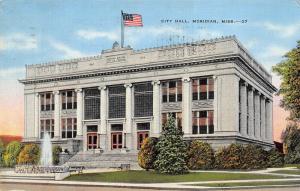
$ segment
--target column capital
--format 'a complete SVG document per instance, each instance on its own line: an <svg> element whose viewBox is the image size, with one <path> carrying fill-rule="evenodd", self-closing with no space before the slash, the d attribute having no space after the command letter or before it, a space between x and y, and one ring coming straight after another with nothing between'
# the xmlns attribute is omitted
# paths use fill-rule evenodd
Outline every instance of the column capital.
<svg viewBox="0 0 300 191"><path fill-rule="evenodd" d="M35 96L38 97L39 97L40 94L39 93L35 93Z"/></svg>
<svg viewBox="0 0 300 191"><path fill-rule="evenodd" d="M261 95L261 99L266 99L266 96L262 94Z"/></svg>
<svg viewBox="0 0 300 191"><path fill-rule="evenodd" d="M100 90L106 90L107 87L104 85L102 85L98 87L98 90L102 91Z"/></svg>
<svg viewBox="0 0 300 191"><path fill-rule="evenodd" d="M242 86L246 86L247 88L248 84L248 83L244 81L242 82L241 83Z"/></svg>
<svg viewBox="0 0 300 191"><path fill-rule="evenodd" d="M80 93L82 92L82 88L79 88L75 89L75 92Z"/></svg>
<svg viewBox="0 0 300 191"><path fill-rule="evenodd" d="M124 84L124 87L127 88L131 88L132 86L132 84L130 83Z"/></svg>
<svg viewBox="0 0 300 191"><path fill-rule="evenodd" d="M155 80L150 83L153 85L160 85L160 81L159 80Z"/></svg>
<svg viewBox="0 0 300 191"><path fill-rule="evenodd" d="M252 86L248 86L250 91L255 92L255 88Z"/></svg>
<svg viewBox="0 0 300 191"><path fill-rule="evenodd" d="M60 91L58 90L56 90L52 92L54 96L55 95L59 95L60 93Z"/></svg>
<svg viewBox="0 0 300 191"><path fill-rule="evenodd" d="M214 81L215 80L219 77L215 75L213 77Z"/></svg>
<svg viewBox="0 0 300 191"><path fill-rule="evenodd" d="M263 95L260 93L262 92L257 91L255 93L259 96Z"/></svg>
<svg viewBox="0 0 300 191"><path fill-rule="evenodd" d="M181 79L183 80L181 81L186 83L191 81L190 77L184 77Z"/></svg>

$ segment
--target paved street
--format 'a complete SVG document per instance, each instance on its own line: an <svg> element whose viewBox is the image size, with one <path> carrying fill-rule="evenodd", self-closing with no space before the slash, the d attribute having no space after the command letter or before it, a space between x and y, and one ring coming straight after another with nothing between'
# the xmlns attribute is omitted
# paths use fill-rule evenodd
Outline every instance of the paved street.
<svg viewBox="0 0 300 191"><path fill-rule="evenodd" d="M8 183L10 184L4 183L0 183L0 191L129 191L133 190L150 191L154 191L154 189L143 189L123 188L102 187L96 187L78 186L67 186L47 185L27 184L14 184ZM233 189L236 191L250 191L248 190L255 191L262 191L260 190L267 191L299 191L299 187L292 187L290 188L268 188L250 189L246 189L242 190ZM220 189L218 190L223 190L221 189Z"/></svg>

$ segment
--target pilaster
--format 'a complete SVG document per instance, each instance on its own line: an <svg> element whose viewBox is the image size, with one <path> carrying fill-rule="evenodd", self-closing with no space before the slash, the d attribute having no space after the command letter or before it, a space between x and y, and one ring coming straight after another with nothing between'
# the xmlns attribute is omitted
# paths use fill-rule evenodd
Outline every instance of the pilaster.
<svg viewBox="0 0 300 191"><path fill-rule="evenodd" d="M261 93L257 91L255 93L255 137L260 140L261 135L260 134L260 116L261 118L260 109L260 97Z"/></svg>
<svg viewBox="0 0 300 191"><path fill-rule="evenodd" d="M158 137L161 130L161 123L160 119L161 115L160 106L161 101L160 100L161 96L160 95L160 81L157 80L152 82L153 88L153 123L151 129L152 132L151 133L153 137Z"/></svg>
<svg viewBox="0 0 300 191"><path fill-rule="evenodd" d="M183 131L185 135L187 135L191 134L191 115L192 117L191 104L192 101L191 96L191 79L188 77L184 77L183 79L182 77L183 93L183 97L182 108L183 114L182 112L183 120Z"/></svg>
<svg viewBox="0 0 300 191"><path fill-rule="evenodd" d="M240 132L242 136L248 136L247 133L247 85L249 85L245 82L242 82L240 85L240 108L241 112L240 127L241 132Z"/></svg>
<svg viewBox="0 0 300 191"><path fill-rule="evenodd" d="M107 130L107 90L106 86L99 86L98 88L100 91L100 117L101 121L100 128L98 128L98 133L101 134L106 134Z"/></svg>
<svg viewBox="0 0 300 191"><path fill-rule="evenodd" d="M251 88L248 88L248 125L249 137L253 139L255 138L254 131L255 133L254 129L255 127L254 120L254 93L255 89L253 87L249 87Z"/></svg>
<svg viewBox="0 0 300 191"><path fill-rule="evenodd" d="M54 109L54 138L56 139L60 139L60 93L59 91L55 91L53 92L54 98L54 106L55 104Z"/></svg>
<svg viewBox="0 0 300 191"><path fill-rule="evenodd" d="M75 90L75 91L77 94L77 138L82 138L83 133L82 132L82 122L83 106L83 102L82 89L80 88L78 89Z"/></svg>
<svg viewBox="0 0 300 191"><path fill-rule="evenodd" d="M265 133L266 127L265 122L266 118L266 114L265 110L266 106L265 102L266 100L264 95L263 94L260 98L260 103L261 107L260 112L261 110L261 115L260 120L261 118L261 123L259 124L261 124L260 128L261 136L261 140L265 141L266 139L266 131Z"/></svg>
<svg viewBox="0 0 300 191"><path fill-rule="evenodd" d="M123 141L125 141L126 145L127 148L130 149L132 148L131 144L131 140L132 126L132 107L132 84L125 84L124 86L126 89L126 120L125 131L123 131L125 135Z"/></svg>
<svg viewBox="0 0 300 191"><path fill-rule="evenodd" d="M40 130L39 131L40 118L39 120L40 116L40 94L38 93L36 93L34 99L34 135L36 139L39 139L40 135L39 137L39 132Z"/></svg>

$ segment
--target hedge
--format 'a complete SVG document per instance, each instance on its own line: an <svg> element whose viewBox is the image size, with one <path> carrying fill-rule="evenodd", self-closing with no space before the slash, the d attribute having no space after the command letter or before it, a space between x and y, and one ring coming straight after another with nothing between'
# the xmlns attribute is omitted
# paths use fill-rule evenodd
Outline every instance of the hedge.
<svg viewBox="0 0 300 191"><path fill-rule="evenodd" d="M7 145L7 146L3 157L5 166L8 167L13 167L17 162L17 158L22 148L22 145L19 143L21 142L13 141L11 142Z"/></svg>
<svg viewBox="0 0 300 191"><path fill-rule="evenodd" d="M200 169L209 169L213 168L214 160L214 152L212 148L209 143L203 142L199 140L195 140L193 141L192 141L188 148L187 154L188 158L187 162L188 168L193 170Z"/></svg>

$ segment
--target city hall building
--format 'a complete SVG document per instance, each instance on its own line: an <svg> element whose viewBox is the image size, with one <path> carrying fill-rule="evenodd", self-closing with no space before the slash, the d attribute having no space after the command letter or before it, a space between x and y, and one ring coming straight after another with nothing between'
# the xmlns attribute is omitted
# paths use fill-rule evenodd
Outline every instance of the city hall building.
<svg viewBox="0 0 300 191"><path fill-rule="evenodd" d="M170 115L176 117L176 126L184 131L184 140L198 139L209 142L215 148L233 143L248 144L246 143L258 144L269 148L273 146L272 125L272 94L277 90L271 83L271 76L248 52L234 36L229 36L215 39L139 50L133 50L130 46L122 48L116 42L110 50L103 50L101 54L95 56L34 65L26 65L26 79L20 80L24 85L25 125L24 142L40 142L48 132L53 144L58 144L72 152L98 150L108 153L113 152L137 152L146 137L159 137L164 124Z"/></svg>

